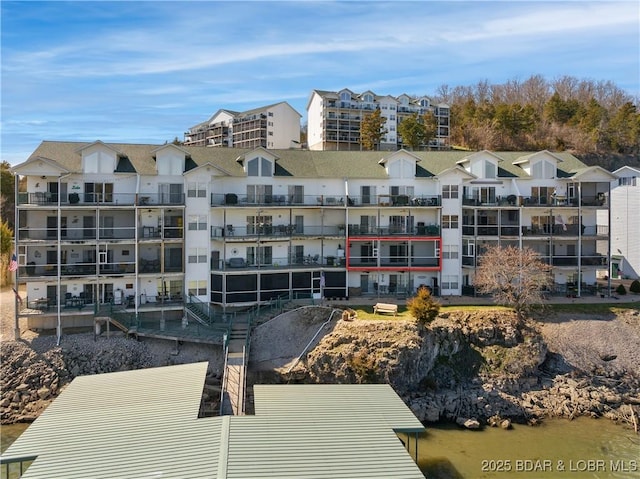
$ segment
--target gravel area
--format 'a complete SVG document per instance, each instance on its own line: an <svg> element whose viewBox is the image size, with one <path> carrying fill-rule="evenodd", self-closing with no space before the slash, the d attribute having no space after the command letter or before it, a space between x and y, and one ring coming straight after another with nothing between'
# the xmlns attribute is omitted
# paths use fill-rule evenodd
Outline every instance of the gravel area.
<svg viewBox="0 0 640 479"><path fill-rule="evenodd" d="M565 361L586 373L599 374L607 372L630 373L640 378L640 311L627 311L617 315L609 314L605 315L591 314L562 314L554 315L542 322L541 331L550 351L562 355Z"/></svg>

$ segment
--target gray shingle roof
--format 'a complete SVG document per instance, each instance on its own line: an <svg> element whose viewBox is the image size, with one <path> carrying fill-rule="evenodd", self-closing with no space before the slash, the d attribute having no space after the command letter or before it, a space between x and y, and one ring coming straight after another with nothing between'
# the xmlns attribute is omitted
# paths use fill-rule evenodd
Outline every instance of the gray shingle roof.
<svg viewBox="0 0 640 479"><path fill-rule="evenodd" d="M304 178L342 178L387 179L384 167L378 164L379 160L396 152L370 151L316 151L291 149L289 150L271 150L278 158L276 175L289 176ZM212 148L192 146L182 146L196 165L200 166L209 163L219 167L233 176L244 176L242 165L236 159L254 150L231 148ZM81 154L78 150L92 143L43 141L29 158L42 157L53 160L71 172L81 172ZM410 152L421 160L418 164L417 177L430 177L455 166L457 162L476 153L467 151L452 150ZM138 173L144 175L156 175L154 150L163 145L112 143L106 144L126 157ZM503 160L500 164L499 175L504 177L529 178L521 166L512 164L526 158L536 152L492 152ZM587 166L570 153L552 153L561 160L558 165L558 177L570 177Z"/></svg>

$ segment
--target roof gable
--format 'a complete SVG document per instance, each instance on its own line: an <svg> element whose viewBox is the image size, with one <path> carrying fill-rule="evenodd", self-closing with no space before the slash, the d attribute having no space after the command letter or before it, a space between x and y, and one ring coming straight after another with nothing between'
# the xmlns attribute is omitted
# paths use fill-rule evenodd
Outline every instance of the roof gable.
<svg viewBox="0 0 640 479"><path fill-rule="evenodd" d="M16 174L25 176L29 175L38 176L58 176L69 172L69 171L53 160L43 157L38 156L29 158L26 162L13 166L10 171Z"/></svg>

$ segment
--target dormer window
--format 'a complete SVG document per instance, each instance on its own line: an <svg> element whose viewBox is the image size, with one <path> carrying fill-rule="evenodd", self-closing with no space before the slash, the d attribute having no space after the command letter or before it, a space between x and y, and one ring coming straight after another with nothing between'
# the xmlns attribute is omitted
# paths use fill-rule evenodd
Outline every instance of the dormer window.
<svg viewBox="0 0 640 479"><path fill-rule="evenodd" d="M351 96L349 92L341 92L340 95L340 100L344 102L347 102L351 100Z"/></svg>
<svg viewBox="0 0 640 479"><path fill-rule="evenodd" d="M556 171L556 166L552 163L546 160L542 160L537 162L532 165L531 173L534 178L539 179L554 179Z"/></svg>
<svg viewBox="0 0 640 479"><path fill-rule="evenodd" d="M497 166L493 163L489 161L485 161L484 164L484 178L496 178L497 174Z"/></svg>
<svg viewBox="0 0 640 479"><path fill-rule="evenodd" d="M419 103L421 107L425 108L429 107L429 100L425 99L421 99Z"/></svg>
<svg viewBox="0 0 640 479"><path fill-rule="evenodd" d="M363 101L367 103L372 103L373 101L373 95L369 94L365 94L363 97Z"/></svg>
<svg viewBox="0 0 640 479"><path fill-rule="evenodd" d="M269 177L273 176L272 162L268 159L261 157L251 159L247 163L247 176L256 176Z"/></svg>

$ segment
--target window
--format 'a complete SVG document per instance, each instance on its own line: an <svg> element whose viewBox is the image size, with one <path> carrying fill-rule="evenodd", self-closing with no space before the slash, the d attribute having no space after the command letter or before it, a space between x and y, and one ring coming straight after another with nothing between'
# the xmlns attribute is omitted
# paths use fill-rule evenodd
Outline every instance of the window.
<svg viewBox="0 0 640 479"><path fill-rule="evenodd" d="M443 275L442 278L442 289L445 290L454 290L458 289L459 285L459 282L458 275Z"/></svg>
<svg viewBox="0 0 640 479"><path fill-rule="evenodd" d="M627 177L619 178L618 181L618 185L621 186L636 186L636 178L635 176L633 177Z"/></svg>
<svg viewBox="0 0 640 479"><path fill-rule="evenodd" d="M443 245L443 259L457 259L459 254L459 250L458 245Z"/></svg>
<svg viewBox="0 0 640 479"><path fill-rule="evenodd" d="M187 186L187 196L190 198L202 198L206 197L206 183L189 182Z"/></svg>
<svg viewBox="0 0 640 479"><path fill-rule="evenodd" d="M532 176L537 179L551 179L555 177L556 170L555 165L550 162L542 160L544 161L535 162L532 166Z"/></svg>
<svg viewBox="0 0 640 479"><path fill-rule="evenodd" d="M272 216L246 216L247 232L248 234L267 235L272 233Z"/></svg>
<svg viewBox="0 0 640 479"><path fill-rule="evenodd" d="M373 96L370 94L365 94L363 98L363 101L368 103L372 103L373 101Z"/></svg>
<svg viewBox="0 0 640 479"><path fill-rule="evenodd" d="M273 136L273 131L268 131L268 136Z"/></svg>
<svg viewBox="0 0 640 479"><path fill-rule="evenodd" d="M182 204L184 200L183 199L183 184L181 183L169 184L171 183L162 183L158 185L159 199L160 204Z"/></svg>
<svg viewBox="0 0 640 479"><path fill-rule="evenodd" d="M351 95L347 92L342 92L340 95L340 100L344 102L347 102L351 100Z"/></svg>
<svg viewBox="0 0 640 479"><path fill-rule="evenodd" d="M188 218L188 231L195 231L199 230L202 231L207 229L207 215L190 215Z"/></svg>
<svg viewBox="0 0 640 479"><path fill-rule="evenodd" d="M376 190L376 186L361 186L361 204L375 204L377 201Z"/></svg>
<svg viewBox="0 0 640 479"><path fill-rule="evenodd" d="M391 121L395 121L396 120L396 116L392 114L392 115L389 116L389 120Z"/></svg>
<svg viewBox="0 0 640 479"><path fill-rule="evenodd" d="M495 178L497 175L497 170L496 165L491 162L487 161L486 160L484 167L484 178Z"/></svg>
<svg viewBox="0 0 640 479"><path fill-rule="evenodd" d="M273 175L272 170L272 165L271 161L267 159L262 157L250 159L247 163L247 176L255 176L270 177Z"/></svg>
<svg viewBox="0 0 640 479"><path fill-rule="evenodd" d="M405 195L409 197L413 197L414 195L414 186L391 186L390 188L390 192L392 196L396 197L399 195Z"/></svg>
<svg viewBox="0 0 640 479"><path fill-rule="evenodd" d="M475 204L492 204L496 203L496 196L495 187L474 187L470 188L465 188L465 198L470 200L474 200Z"/></svg>
<svg viewBox="0 0 640 479"><path fill-rule="evenodd" d="M273 117L274 116L273 112L269 111L268 114L269 117Z"/></svg>
<svg viewBox="0 0 640 479"><path fill-rule="evenodd" d="M84 183L85 198L85 202L90 203L94 203L113 202L113 183Z"/></svg>
<svg viewBox="0 0 640 479"><path fill-rule="evenodd" d="M456 229L459 227L458 224L459 223L458 219L458 215L443 215L442 218L442 227L445 229Z"/></svg>
<svg viewBox="0 0 640 479"><path fill-rule="evenodd" d="M188 263L194 264L197 263L207 263L207 250L204 248L189 248L188 253Z"/></svg>
<svg viewBox="0 0 640 479"><path fill-rule="evenodd" d="M532 201L536 204L551 204L552 195L555 191L555 188L549 187L532 187L531 192L532 197Z"/></svg>
<svg viewBox="0 0 640 479"><path fill-rule="evenodd" d="M260 247L247 247L246 249L247 263L251 265L268 265L272 264L273 260L272 253L272 246L262 246Z"/></svg>
<svg viewBox="0 0 640 479"><path fill-rule="evenodd" d="M443 185L442 190L442 195L443 199L457 199L458 197L458 185Z"/></svg>
<svg viewBox="0 0 640 479"><path fill-rule="evenodd" d="M247 193L247 203L256 203L260 204L271 203L273 202L272 185L247 185L246 189Z"/></svg>
<svg viewBox="0 0 640 479"><path fill-rule="evenodd" d="M197 280L195 281L188 281L188 294L198 296L207 295L207 280Z"/></svg>
<svg viewBox="0 0 640 479"><path fill-rule="evenodd" d="M304 185L288 185L288 198L289 204L304 204Z"/></svg>

